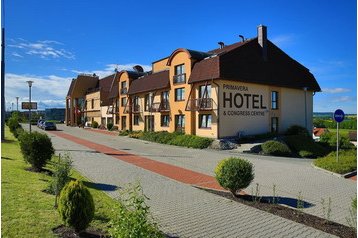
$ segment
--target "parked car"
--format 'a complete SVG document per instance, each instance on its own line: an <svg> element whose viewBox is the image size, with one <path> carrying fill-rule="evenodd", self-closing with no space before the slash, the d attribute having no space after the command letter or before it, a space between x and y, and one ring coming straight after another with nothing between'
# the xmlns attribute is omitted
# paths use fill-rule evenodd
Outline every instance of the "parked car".
<svg viewBox="0 0 358 238"><path fill-rule="evenodd" d="M56 124L54 122L50 122L46 121L42 124L42 129L45 130L57 130Z"/></svg>
<svg viewBox="0 0 358 238"><path fill-rule="evenodd" d="M41 119L39 119L37 123L37 125L40 129L42 124L45 120Z"/></svg>

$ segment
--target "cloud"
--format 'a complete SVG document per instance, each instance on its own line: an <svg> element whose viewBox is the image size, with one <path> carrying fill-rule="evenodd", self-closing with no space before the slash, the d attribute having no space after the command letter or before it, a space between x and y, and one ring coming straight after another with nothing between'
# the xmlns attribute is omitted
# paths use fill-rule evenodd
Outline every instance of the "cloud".
<svg viewBox="0 0 358 238"><path fill-rule="evenodd" d="M19 105L21 105L21 101L29 101L29 89L26 81L34 81L31 91L32 91L32 99L34 102L38 102L38 108L41 109L57 107L65 107L65 100L72 78L74 78L78 75L73 75L73 77L63 77L56 75L48 75L44 76L25 74L7 73L5 76L5 94L6 108L10 108L12 103L16 104L16 97L19 96ZM101 78L113 74L116 66L120 72L120 70L133 70L132 67L139 64L132 64L123 65L111 64L106 64L103 70L90 70L86 71L62 69L63 70L72 72L76 74L83 73L91 74L95 73ZM145 71L150 70L152 66L146 65L142 65Z"/></svg>
<svg viewBox="0 0 358 238"><path fill-rule="evenodd" d="M67 95L68 89L72 78L67 77L63 77L52 75L46 76L28 75L24 74L24 75L19 74L7 73L5 76L5 88L6 108L10 107L12 103L16 103L16 96L20 97L19 100L19 104L20 106L22 101L28 101L29 92L29 88L26 81L34 81L31 91L32 91L32 100L38 102L38 108L42 109L50 107L64 107L65 103L65 96Z"/></svg>
<svg viewBox="0 0 358 238"><path fill-rule="evenodd" d="M284 46L285 46L294 42L294 38L295 38L293 34L281 34L283 35L278 35L271 38L271 41L275 44L281 47Z"/></svg>
<svg viewBox="0 0 358 238"><path fill-rule="evenodd" d="M133 70L133 66L137 65L139 64L132 63L130 64L109 64L105 65L105 69L101 70L69 70L72 72L78 74L94 74L94 73L100 77L100 78L113 74L116 67L119 70L117 71L126 70ZM144 71L149 71L151 70L151 66L149 65L140 65L143 67ZM65 70L67 69L62 69Z"/></svg>
<svg viewBox="0 0 358 238"><path fill-rule="evenodd" d="M351 91L350 89L346 88L324 88L323 87L322 92L335 94L339 93L343 93Z"/></svg>
<svg viewBox="0 0 358 238"><path fill-rule="evenodd" d="M16 52L14 52L10 55L20 58L22 58L24 57Z"/></svg>
<svg viewBox="0 0 358 238"><path fill-rule="evenodd" d="M343 96L339 97L336 97L338 98L331 100L334 102L340 102L338 103L346 102L350 102L355 101L355 98L351 96Z"/></svg>
<svg viewBox="0 0 358 238"><path fill-rule="evenodd" d="M60 45L63 45L63 43L57 41L47 40L32 42L27 41L23 39L16 39L18 40L11 39L12 43L8 45L8 47L16 49L22 53L25 54L30 55L37 56L44 59L53 58L58 58L75 59L75 55L71 52L62 48L57 47ZM12 53L13 56L17 56L15 55Z"/></svg>

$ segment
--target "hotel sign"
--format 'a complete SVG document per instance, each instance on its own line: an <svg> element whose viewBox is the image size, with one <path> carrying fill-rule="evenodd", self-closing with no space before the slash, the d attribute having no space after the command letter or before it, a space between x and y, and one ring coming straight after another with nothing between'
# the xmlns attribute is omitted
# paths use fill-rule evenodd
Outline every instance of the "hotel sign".
<svg viewBox="0 0 358 238"><path fill-rule="evenodd" d="M30 108L30 103L28 102L22 102L22 109L26 109L29 110ZM36 111L37 107L37 102L31 102L31 109L35 109Z"/></svg>
<svg viewBox="0 0 358 238"><path fill-rule="evenodd" d="M222 101L223 101L223 109L224 107L223 114L225 116L264 116L267 109L266 103L264 101L264 97L262 94L254 93L250 92L249 87L236 85L223 84L223 89L224 89Z"/></svg>

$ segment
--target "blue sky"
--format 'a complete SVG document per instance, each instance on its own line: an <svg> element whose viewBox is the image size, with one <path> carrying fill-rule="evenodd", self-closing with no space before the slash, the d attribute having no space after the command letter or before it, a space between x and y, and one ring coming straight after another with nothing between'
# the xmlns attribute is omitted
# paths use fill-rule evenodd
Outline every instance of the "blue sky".
<svg viewBox="0 0 358 238"><path fill-rule="evenodd" d="M110 75L116 66L120 69L129 69L136 64L144 65L148 70L152 62L169 55L177 48L186 48L203 51L217 48L217 42L222 41L228 44L240 41L239 34L248 38L255 37L258 25L262 24L268 26L268 38L293 58L308 68L315 76L323 91L314 95L314 112L329 112L341 107L346 113L357 113L357 8L355 0L277 1L149 1L131 1L45 0L28 1L22 0L5 0L6 55L6 89L5 94L8 110L16 101L15 96L20 96L20 102L28 99L27 80L33 80L33 100L39 102L39 108L52 107L64 107L64 100L71 79L79 73L96 73L102 76Z"/></svg>

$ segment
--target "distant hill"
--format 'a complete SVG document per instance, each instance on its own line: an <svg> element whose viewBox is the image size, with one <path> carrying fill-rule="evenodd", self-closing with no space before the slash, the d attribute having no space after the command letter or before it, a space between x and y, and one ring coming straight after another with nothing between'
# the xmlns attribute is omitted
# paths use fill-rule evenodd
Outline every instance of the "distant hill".
<svg viewBox="0 0 358 238"><path fill-rule="evenodd" d="M328 118L326 117L332 118L333 116L333 112L314 112L313 115L313 117L321 117ZM355 116L358 114L344 114L347 116Z"/></svg>

